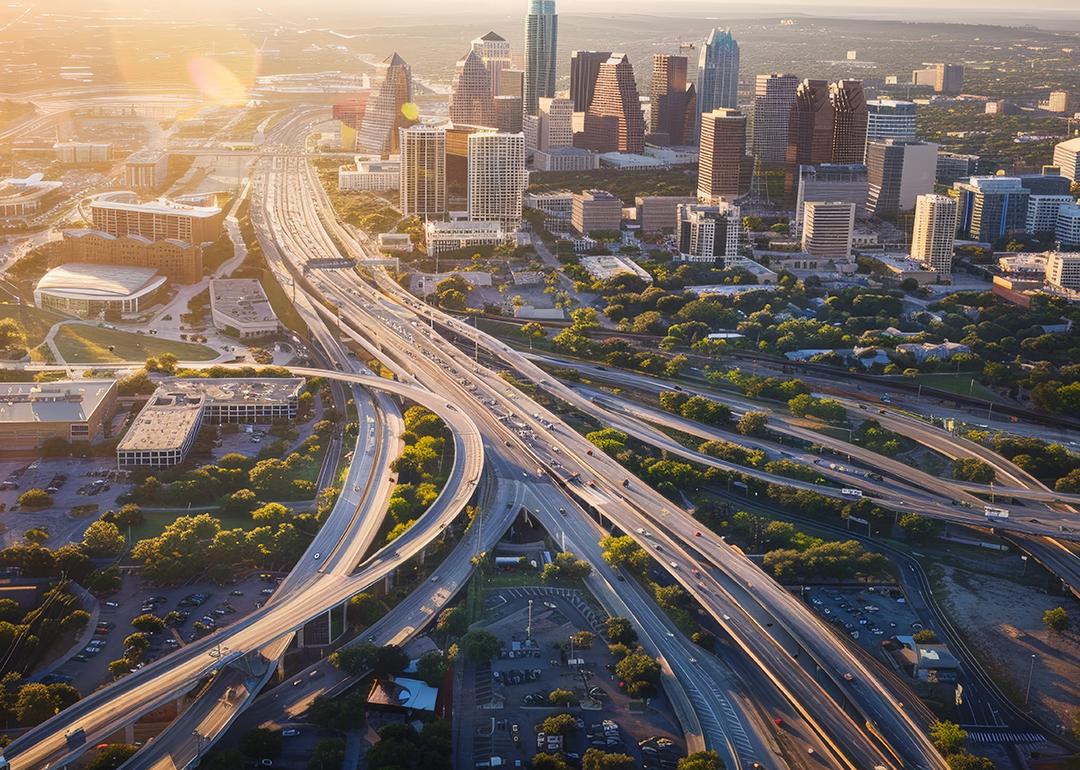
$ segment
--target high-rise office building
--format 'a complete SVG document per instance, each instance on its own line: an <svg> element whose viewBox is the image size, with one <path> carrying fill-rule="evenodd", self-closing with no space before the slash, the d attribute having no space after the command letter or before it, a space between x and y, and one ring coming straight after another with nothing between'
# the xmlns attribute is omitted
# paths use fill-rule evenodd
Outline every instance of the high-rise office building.
<svg viewBox="0 0 1080 770"><path fill-rule="evenodd" d="M867 129L866 136L867 142L887 139L910 140L916 139L916 106L913 102L883 99L867 101Z"/></svg>
<svg viewBox="0 0 1080 770"><path fill-rule="evenodd" d="M737 108L739 69L739 46L729 29L714 28L700 49L697 88L697 113L706 114L718 108Z"/></svg>
<svg viewBox="0 0 1080 770"><path fill-rule="evenodd" d="M539 97L554 97L555 85L557 37L557 15L555 11L555 0L529 0L525 37L525 62L524 107L526 114L532 115L536 113Z"/></svg>
<svg viewBox="0 0 1080 770"><path fill-rule="evenodd" d="M773 73L757 75L752 120L752 154L764 164L780 164L785 162L788 144L788 135L790 116L799 82L797 76L788 74Z"/></svg>
<svg viewBox="0 0 1080 770"><path fill-rule="evenodd" d="M520 96L500 95L494 98L495 118L495 126L501 133L517 133L523 131L523 103Z"/></svg>
<svg viewBox="0 0 1080 770"><path fill-rule="evenodd" d="M527 186L528 176L525 165L525 139L523 134L506 134L492 131L471 134L468 138L468 219L475 221L499 221L506 232L516 231L520 226L524 192Z"/></svg>
<svg viewBox="0 0 1080 770"><path fill-rule="evenodd" d="M649 132L661 138L666 144L683 145L692 139L696 118L696 90L693 85L687 86L687 57L668 54L654 54L652 58L652 78L650 88L650 109Z"/></svg>
<svg viewBox="0 0 1080 770"><path fill-rule="evenodd" d="M805 201L828 201L850 203L856 206L856 213L864 212L868 196L868 178L866 165L861 164L818 164L799 167L796 203L794 210L795 233L801 237Z"/></svg>
<svg viewBox="0 0 1080 770"><path fill-rule="evenodd" d="M490 73L475 50L470 50L465 57L457 62L449 102L449 116L451 122L495 127L495 108Z"/></svg>
<svg viewBox="0 0 1080 770"><path fill-rule="evenodd" d="M500 72L497 95L504 96L515 96L524 99L524 71L520 69L514 69L506 68Z"/></svg>
<svg viewBox="0 0 1080 770"><path fill-rule="evenodd" d="M1076 137L1054 145L1053 164L1061 169L1061 174L1073 182L1080 182L1080 137Z"/></svg>
<svg viewBox="0 0 1080 770"><path fill-rule="evenodd" d="M850 164L863 162L867 124L866 106L861 81L839 81L831 84L822 80L804 80L799 84L790 116L788 137L786 191L789 196L794 194L799 166L825 163Z"/></svg>
<svg viewBox="0 0 1080 770"><path fill-rule="evenodd" d="M1080 206L1075 203L1066 203L1058 208L1058 216L1055 228L1055 238L1059 248L1071 251L1080 250Z"/></svg>
<svg viewBox="0 0 1080 770"><path fill-rule="evenodd" d="M586 235L594 231L617 231L621 228L622 201L618 198L605 190L585 190L573 196L571 212L571 225L579 233Z"/></svg>
<svg viewBox="0 0 1080 770"><path fill-rule="evenodd" d="M942 63L935 63L923 69L912 71L912 84L923 86L932 86L936 93L959 94L963 88L964 66Z"/></svg>
<svg viewBox="0 0 1080 770"><path fill-rule="evenodd" d="M938 145L913 140L885 139L867 142L867 148L868 210L876 216L888 219L894 218L902 212L913 211L919 196L933 191L936 175Z"/></svg>
<svg viewBox="0 0 1080 770"><path fill-rule="evenodd" d="M493 95L500 95L501 79L501 71L512 68L512 51L510 43L492 30L486 34L473 40L471 44L472 48L480 57L490 76Z"/></svg>
<svg viewBox="0 0 1080 770"><path fill-rule="evenodd" d="M1030 234L1053 233L1057 230L1060 209L1064 206L1075 203L1075 198L1069 194L1059 195L1030 194L1028 198L1028 204L1024 230Z"/></svg>
<svg viewBox="0 0 1080 770"><path fill-rule="evenodd" d="M951 184L959 179L965 179L977 174L980 155L945 152L939 150L938 155L936 179L939 184Z"/></svg>
<svg viewBox="0 0 1080 770"><path fill-rule="evenodd" d="M703 203L715 205L720 199L732 200L740 195L742 162L745 155L746 133L746 118L739 110L721 107L701 116L701 131L698 173L698 199Z"/></svg>
<svg viewBox="0 0 1080 770"><path fill-rule="evenodd" d="M967 239L993 244L1006 238L1010 233L1023 231L1026 225L1029 190L1025 188L1018 177L988 176L975 176L965 182L959 181L954 184L953 189L958 199L958 231Z"/></svg>
<svg viewBox="0 0 1080 770"><path fill-rule="evenodd" d="M920 262L943 277L951 275L953 259L957 217L957 201L952 197L930 193L917 196L912 239L911 257Z"/></svg>
<svg viewBox="0 0 1080 770"><path fill-rule="evenodd" d="M492 131L491 127L486 127L462 124L451 124L445 127L446 135L446 162L447 192L450 199L454 203L447 205L459 211L467 194L469 137L475 133Z"/></svg>
<svg viewBox="0 0 1080 770"><path fill-rule="evenodd" d="M573 105L570 99L559 97L540 99L538 105L536 140L535 148L544 151L564 147L573 147L573 131L572 127Z"/></svg>
<svg viewBox="0 0 1080 770"><path fill-rule="evenodd" d="M714 206L695 204L681 204L676 207L675 237L679 254L676 259L689 262L713 263L719 261L724 269L734 267L746 260L739 252L742 228L741 214L738 206L724 202Z"/></svg>
<svg viewBox="0 0 1080 770"><path fill-rule="evenodd" d="M400 206L403 216L416 215L424 218L441 217L447 213L446 130L440 127L415 125L400 130L399 144L400 148Z"/></svg>
<svg viewBox="0 0 1080 770"><path fill-rule="evenodd" d="M414 124L416 116L415 108L410 109L412 98L411 68L397 53L388 56L380 65L379 85L368 102L357 138L358 149L369 154L386 155L398 153L399 129Z"/></svg>
<svg viewBox="0 0 1080 770"><path fill-rule="evenodd" d="M1067 113L1070 107L1069 92L1061 90L1056 90L1050 92L1046 105L1046 109L1051 112L1058 113Z"/></svg>
<svg viewBox="0 0 1080 770"><path fill-rule="evenodd" d="M587 111L591 103L600 66L610 58L612 52L607 51L577 50L572 52L570 63L570 84L569 93L573 106L573 111L583 113Z"/></svg>
<svg viewBox="0 0 1080 770"><path fill-rule="evenodd" d="M600 152L642 153L644 149L645 125L630 58L624 53L614 53L600 67L592 100L585 114L584 133L581 143L585 148Z"/></svg>
<svg viewBox="0 0 1080 770"><path fill-rule="evenodd" d="M842 260L850 260L852 253L852 238L854 230L855 205L850 203L827 201L807 201L804 205L804 223L802 239L802 248L806 253L819 258Z"/></svg>

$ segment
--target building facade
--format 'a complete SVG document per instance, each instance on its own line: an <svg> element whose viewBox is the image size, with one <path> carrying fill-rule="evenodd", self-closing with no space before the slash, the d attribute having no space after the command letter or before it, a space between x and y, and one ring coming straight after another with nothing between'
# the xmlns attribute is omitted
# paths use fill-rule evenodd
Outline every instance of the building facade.
<svg viewBox="0 0 1080 770"><path fill-rule="evenodd" d="M571 54L570 69L570 80L569 97L573 105L573 112L583 113L587 111L592 101L600 66L611 57L612 52L608 51L576 50Z"/></svg>
<svg viewBox="0 0 1080 770"><path fill-rule="evenodd" d="M868 186L867 209L876 216L887 219L896 218L900 213L914 210L918 196L932 192L935 184L937 145L914 140L885 139L868 141L866 159Z"/></svg>
<svg viewBox="0 0 1080 770"><path fill-rule="evenodd" d="M397 160L377 161L363 161L358 159L352 166L346 165L339 166L338 177L338 189L344 191L385 191L398 189L400 173L400 164Z"/></svg>
<svg viewBox="0 0 1080 770"><path fill-rule="evenodd" d="M696 89L687 83L687 57L668 54L654 54L652 60L652 74L650 93L649 133L661 139L662 143L677 146L693 142L696 114Z"/></svg>
<svg viewBox="0 0 1080 770"><path fill-rule="evenodd" d="M702 203L716 205L720 199L732 200L740 195L742 162L745 155L746 131L746 118L739 110L721 107L701 116L701 130L698 175L698 198Z"/></svg>
<svg viewBox="0 0 1080 770"><path fill-rule="evenodd" d="M599 190L585 190L573 196L571 211L571 224L578 233L587 235L595 230L617 231L621 229L622 209L622 201L607 191Z"/></svg>
<svg viewBox="0 0 1080 770"><path fill-rule="evenodd" d="M852 256L852 238L854 231L855 204L831 201L807 201L804 205L802 244L802 250L813 257L844 261L850 260Z"/></svg>
<svg viewBox="0 0 1080 770"><path fill-rule="evenodd" d="M856 212L864 212L869 193L867 167L862 164L823 164L815 166L803 166L799 168L794 221L796 234L801 235L804 210L804 202L813 200L850 203L856 206Z"/></svg>
<svg viewBox="0 0 1080 770"><path fill-rule="evenodd" d="M449 102L449 117L452 122L492 127L496 129L494 94L490 73L478 53L472 49L456 64Z"/></svg>
<svg viewBox="0 0 1080 770"><path fill-rule="evenodd" d="M676 259L683 261L708 263L721 262L724 269L738 265L746 259L739 252L742 228L742 222L739 207L726 203L714 206L695 204L679 204L676 209L675 237L679 254Z"/></svg>
<svg viewBox="0 0 1080 770"><path fill-rule="evenodd" d="M116 236L100 231L83 229L64 231L62 239L48 242L41 247L50 268L69 263L78 263L143 268L153 268L173 283L190 284L200 281L203 274L203 251L201 246L177 240L160 240L154 241L138 236Z"/></svg>
<svg viewBox="0 0 1080 770"><path fill-rule="evenodd" d="M537 132L535 148L544 151L573 146L573 104L571 99L558 97L548 98L540 98L538 105L538 112L536 118Z"/></svg>
<svg viewBox="0 0 1080 770"><path fill-rule="evenodd" d="M527 115L536 115L539 97L554 97L557 55L557 37L558 19L555 7L555 0L529 0L525 34L525 45L524 110Z"/></svg>
<svg viewBox="0 0 1080 770"><path fill-rule="evenodd" d="M91 216L94 229L119 237L138 236L154 241L170 239L195 244L201 244L216 240L222 232L223 211L217 205L197 206L170 201L164 198L142 204L127 196L117 194L99 197L91 203Z"/></svg>
<svg viewBox="0 0 1080 770"><path fill-rule="evenodd" d="M125 163L125 179L127 187L136 190L151 190L156 189L164 185L168 176L169 157L167 153L157 150L141 150L128 157Z"/></svg>
<svg viewBox="0 0 1080 770"><path fill-rule="evenodd" d="M757 75L753 105L751 153L764 164L783 164L786 159L790 116L799 82L797 76L788 74L773 73Z"/></svg>
<svg viewBox="0 0 1080 770"><path fill-rule="evenodd" d="M937 163L936 181L941 184L951 184L960 179L966 179L977 174L980 156L972 154L965 154L943 151L939 149Z"/></svg>
<svg viewBox="0 0 1080 770"><path fill-rule="evenodd" d="M917 197L912 240L911 257L937 273L942 279L952 273L957 216L957 200L946 195L924 194Z"/></svg>
<svg viewBox="0 0 1080 770"><path fill-rule="evenodd" d="M635 198L636 220L641 233L657 233L674 229L676 224L676 210L679 205L694 205L697 201L696 197L673 196L639 196Z"/></svg>
<svg viewBox="0 0 1080 770"><path fill-rule="evenodd" d="M583 148L599 152L641 153L644 149L645 126L632 66L626 54L614 53L600 67L592 100L584 117Z"/></svg>
<svg viewBox="0 0 1080 770"><path fill-rule="evenodd" d="M520 226L524 192L528 181L528 174L525 164L525 142L523 134L506 134L495 132L479 132L468 136L468 219L475 221L499 221L506 232L516 231Z"/></svg>
<svg viewBox="0 0 1080 770"><path fill-rule="evenodd" d="M701 46L699 54L697 88L696 88L698 115L710 113L717 108L737 108L740 53L738 44L729 29L714 28L706 40Z"/></svg>
<svg viewBox="0 0 1080 770"><path fill-rule="evenodd" d="M443 217L447 211L447 149L446 130L440 127L415 125L400 130L399 144L401 149L399 186L400 208L404 216L419 216L425 219Z"/></svg>
<svg viewBox="0 0 1080 770"><path fill-rule="evenodd" d="M102 427L114 407L117 395L116 380L83 379L75 381L59 381L43 383L0 383L0 441L5 450L27 452L38 450L47 439L56 438L73 443L94 441L102 432Z"/></svg>
<svg viewBox="0 0 1080 770"><path fill-rule="evenodd" d="M511 69L513 62L511 44L492 30L471 42L472 49L481 59L489 74L493 95L501 95L501 75L504 70ZM515 95L520 97L520 93Z"/></svg>
<svg viewBox="0 0 1080 770"><path fill-rule="evenodd" d="M1055 228L1055 239L1060 249L1071 251L1080 250L1080 206L1074 202L1059 206Z"/></svg>
<svg viewBox="0 0 1080 770"><path fill-rule="evenodd" d="M867 129L866 136L867 142L886 139L907 140L916 140L916 105L909 101L880 99L867 101Z"/></svg>
<svg viewBox="0 0 1080 770"><path fill-rule="evenodd" d="M411 67L395 52L379 64L379 83L368 103L363 116L363 121L357 136L357 148L363 152L383 156L399 153L399 130L414 123L416 118L415 107L406 107L412 104L412 90Z"/></svg>
<svg viewBox="0 0 1080 770"><path fill-rule="evenodd" d="M976 176L965 182L956 182L952 188L959 202L958 231L967 239L993 244L1007 237L1010 233L1023 231L1026 225L1029 192L1017 177L988 176Z"/></svg>
<svg viewBox="0 0 1080 770"><path fill-rule="evenodd" d="M496 246L506 242L508 237L500 222L494 221L451 220L453 221L430 221L425 224L425 238L428 257L434 257L451 251L480 246Z"/></svg>
<svg viewBox="0 0 1080 770"><path fill-rule="evenodd" d="M1046 280L1055 287L1074 290L1080 290L1080 252L1071 253L1061 252L1052 252L1047 256L1046 271Z"/></svg>
<svg viewBox="0 0 1080 770"><path fill-rule="evenodd" d="M1073 183L1080 182L1080 137L1076 137L1055 145L1053 157L1053 164L1061 169L1061 174L1069 179Z"/></svg>
<svg viewBox="0 0 1080 770"><path fill-rule="evenodd" d="M790 198L794 195L799 167L826 163L839 164L863 163L866 140L867 116L861 81L839 81L831 84L823 80L803 80L797 89L795 102L790 115L787 158L786 192Z"/></svg>
<svg viewBox="0 0 1080 770"><path fill-rule="evenodd" d="M238 338L253 338L275 334L281 327L259 280L254 278L223 278L209 280L209 291L212 322L217 329Z"/></svg>

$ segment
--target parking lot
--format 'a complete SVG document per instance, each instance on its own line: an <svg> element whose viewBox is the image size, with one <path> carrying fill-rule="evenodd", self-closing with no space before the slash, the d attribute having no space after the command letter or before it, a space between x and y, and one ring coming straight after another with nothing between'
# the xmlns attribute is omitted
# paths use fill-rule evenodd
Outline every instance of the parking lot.
<svg viewBox="0 0 1080 770"><path fill-rule="evenodd" d="M612 670L616 662L601 635L604 619L578 593L563 589L514 588L488 592L486 603L490 620L485 627L504 644L497 659L486 665L468 666L463 673L468 705L454 715L471 738L462 742L461 749L472 753L461 761L464 768L497 756L510 766L524 766L536 751L562 752L575 765L590 746L609 752L630 754L642 768L670 770L684 753L681 732L661 694L644 709L632 710L630 698L621 691ZM576 718L576 728L566 737L545 735L537 729L546 717L565 712ZM569 647L569 637L579 631L589 631L597 635L590 648ZM547 695L554 689L569 690L574 694L570 706L551 706ZM529 600L532 604L532 622L529 618Z"/></svg>
<svg viewBox="0 0 1080 770"><path fill-rule="evenodd" d="M892 586L842 587L808 587L805 597L818 615L882 660L887 661L882 651L881 642L897 635L910 635L924 627L922 622L910 608L900 589Z"/></svg>
<svg viewBox="0 0 1080 770"><path fill-rule="evenodd" d="M138 575L127 573L120 588L113 596L101 601L97 623L92 642L78 654L53 672L52 681L70 681L85 695L113 678L108 671L108 663L123 656L123 641L128 635L136 632L130 621L147 612L165 618L174 609L180 616L175 624L158 633L150 634L150 646L144 660L148 662L163 656L196 638L195 623L201 623L211 630L229 625L264 603L277 584L277 576L265 580L254 574L235 584L223 587L214 584L198 583L168 588L143 584Z"/></svg>
<svg viewBox="0 0 1080 770"><path fill-rule="evenodd" d="M0 505L4 506L3 510L13 514L4 516L4 523L8 529L0 538L5 546L20 540L24 532L33 528L45 528L50 534L46 546L56 548L66 543L81 540L83 530L104 511L117 509L116 499L130 487L125 473L116 471L115 459L103 458L77 459L76 458L1 461L0 464ZM34 488L52 490L53 504L47 508L32 511L20 510L17 502L21 493ZM73 516L72 512L78 506L96 506L97 510L82 516Z"/></svg>

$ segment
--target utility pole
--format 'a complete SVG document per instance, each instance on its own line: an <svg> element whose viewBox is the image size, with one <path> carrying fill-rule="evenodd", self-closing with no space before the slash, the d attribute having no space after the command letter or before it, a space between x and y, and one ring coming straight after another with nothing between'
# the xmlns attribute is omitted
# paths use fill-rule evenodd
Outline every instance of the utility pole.
<svg viewBox="0 0 1080 770"><path fill-rule="evenodd" d="M1033 670L1036 656L1033 652L1030 657L1030 662L1029 673L1026 686L1024 703L1025 707L1028 705L1033 674Z"/></svg>
<svg viewBox="0 0 1080 770"><path fill-rule="evenodd" d="M533 600L529 598L528 603L528 612L527 635L527 639L531 641L532 614Z"/></svg>

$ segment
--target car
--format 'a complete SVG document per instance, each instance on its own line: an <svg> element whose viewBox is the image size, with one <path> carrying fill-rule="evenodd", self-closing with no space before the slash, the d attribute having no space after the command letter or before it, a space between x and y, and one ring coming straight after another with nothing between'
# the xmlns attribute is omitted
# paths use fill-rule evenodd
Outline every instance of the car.
<svg viewBox="0 0 1080 770"><path fill-rule="evenodd" d="M850 672L845 672L843 675L844 680L849 682L853 681L854 678L852 673Z"/></svg>
<svg viewBox="0 0 1080 770"><path fill-rule="evenodd" d="M702 535L701 531L695 531L694 534L695 537L702 537Z"/></svg>
<svg viewBox="0 0 1080 770"><path fill-rule="evenodd" d="M727 621L731 621L731 616L723 612L722 616L723 620Z"/></svg>
<svg viewBox="0 0 1080 770"><path fill-rule="evenodd" d="M321 552L316 552L314 555L314 560L319 560L321 557Z"/></svg>
<svg viewBox="0 0 1080 770"><path fill-rule="evenodd" d="M294 737L300 735L300 730L293 728L287 728L282 730L282 737Z"/></svg>
<svg viewBox="0 0 1080 770"><path fill-rule="evenodd" d="M233 590L229 592L231 596L241 597L244 596L244 592L240 590Z"/></svg>
<svg viewBox="0 0 1080 770"><path fill-rule="evenodd" d="M432 575L431 579L430 577L430 583L434 583L438 582L438 576L436 575Z"/></svg>
<svg viewBox="0 0 1080 770"><path fill-rule="evenodd" d="M292 683L292 686L296 687L297 686L301 685L303 681L302 679L298 678L299 679L295 679Z"/></svg>
<svg viewBox="0 0 1080 770"><path fill-rule="evenodd" d="M513 723L511 729L513 734L514 733L518 733L519 731L519 724L517 723Z"/></svg>
<svg viewBox="0 0 1080 770"><path fill-rule="evenodd" d="M269 767L273 766L273 760L268 758L264 758L260 760L260 765L265 767Z"/></svg>
<svg viewBox="0 0 1080 770"><path fill-rule="evenodd" d="M111 608L115 608L120 607L118 603L112 600L104 602L105 606Z"/></svg>

